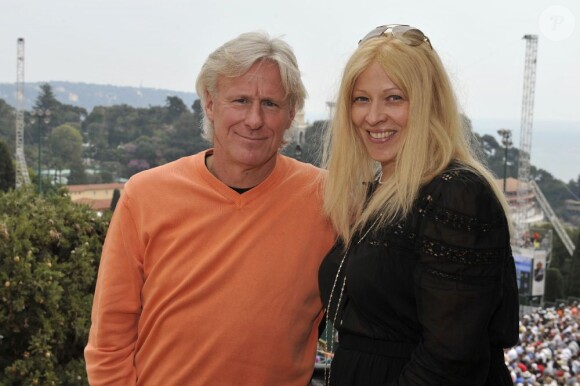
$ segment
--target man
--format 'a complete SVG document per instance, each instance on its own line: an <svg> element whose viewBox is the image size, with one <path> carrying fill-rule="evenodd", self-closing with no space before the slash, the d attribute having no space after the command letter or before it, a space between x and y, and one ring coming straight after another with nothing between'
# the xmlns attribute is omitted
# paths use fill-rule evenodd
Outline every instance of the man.
<svg viewBox="0 0 580 386"><path fill-rule="evenodd" d="M306 94L293 52L285 42L259 33L246 33L223 45L209 56L199 75L196 87L204 109L204 136L214 144L211 149L135 175L127 183L112 220L103 249L93 306L91 331L85 354L90 385L269 385L306 385L312 375L317 341L317 327L322 309L317 286L317 273L320 262L333 243L334 235L321 210L320 171L314 167L283 156L278 152L297 110L303 107Z"/></svg>

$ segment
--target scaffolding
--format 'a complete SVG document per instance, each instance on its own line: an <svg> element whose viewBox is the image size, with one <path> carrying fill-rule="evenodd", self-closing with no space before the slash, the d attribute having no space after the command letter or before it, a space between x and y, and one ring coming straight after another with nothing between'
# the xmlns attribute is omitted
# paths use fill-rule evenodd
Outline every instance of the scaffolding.
<svg viewBox="0 0 580 386"><path fill-rule="evenodd" d="M17 83L16 98L17 102L16 119L16 188L30 184L30 180L24 152L24 38L17 38Z"/></svg>

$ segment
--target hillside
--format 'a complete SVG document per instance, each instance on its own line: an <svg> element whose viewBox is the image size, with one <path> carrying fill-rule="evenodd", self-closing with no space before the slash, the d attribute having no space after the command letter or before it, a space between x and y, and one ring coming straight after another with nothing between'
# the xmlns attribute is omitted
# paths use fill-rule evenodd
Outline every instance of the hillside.
<svg viewBox="0 0 580 386"><path fill-rule="evenodd" d="M24 95L25 99L25 110L30 110L36 101L41 85L45 83L49 83L56 98L62 103L82 107L90 111L96 106L108 106L124 104L135 107L165 106L167 96L176 96L183 100L186 106L191 107L197 96L194 92L189 93L162 89L129 87L58 81L50 81L48 82L35 82L25 83ZM7 103L14 107L16 106L16 83L0 83L0 99L4 99Z"/></svg>

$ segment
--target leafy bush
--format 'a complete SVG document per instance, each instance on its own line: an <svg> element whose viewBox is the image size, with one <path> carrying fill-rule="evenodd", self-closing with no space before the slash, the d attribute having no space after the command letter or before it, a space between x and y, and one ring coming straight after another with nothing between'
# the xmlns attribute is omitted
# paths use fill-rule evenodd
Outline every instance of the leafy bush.
<svg viewBox="0 0 580 386"><path fill-rule="evenodd" d="M553 302L557 299L564 298L564 280L562 274L558 268L549 268L547 271L545 288L544 301Z"/></svg>
<svg viewBox="0 0 580 386"><path fill-rule="evenodd" d="M0 194L0 385L87 385L83 351L90 325L90 311L101 249L108 224L108 215L101 217L87 207L73 204L63 191L45 196L37 195L32 188L23 188Z"/></svg>

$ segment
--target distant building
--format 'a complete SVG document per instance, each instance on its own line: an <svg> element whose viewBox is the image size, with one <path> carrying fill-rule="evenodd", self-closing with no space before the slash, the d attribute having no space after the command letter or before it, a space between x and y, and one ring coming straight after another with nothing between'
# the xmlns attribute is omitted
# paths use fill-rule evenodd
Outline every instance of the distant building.
<svg viewBox="0 0 580 386"><path fill-rule="evenodd" d="M65 187L68 189L71 200L76 203L88 205L93 210L100 211L108 210L110 208L113 196L114 190L118 189L122 194L124 183L107 183L105 184L68 185Z"/></svg>
<svg viewBox="0 0 580 386"><path fill-rule="evenodd" d="M303 146L305 141L305 134L306 130L309 125L305 120L305 115L304 110L301 110L296 113L291 131L292 139L297 145Z"/></svg>

